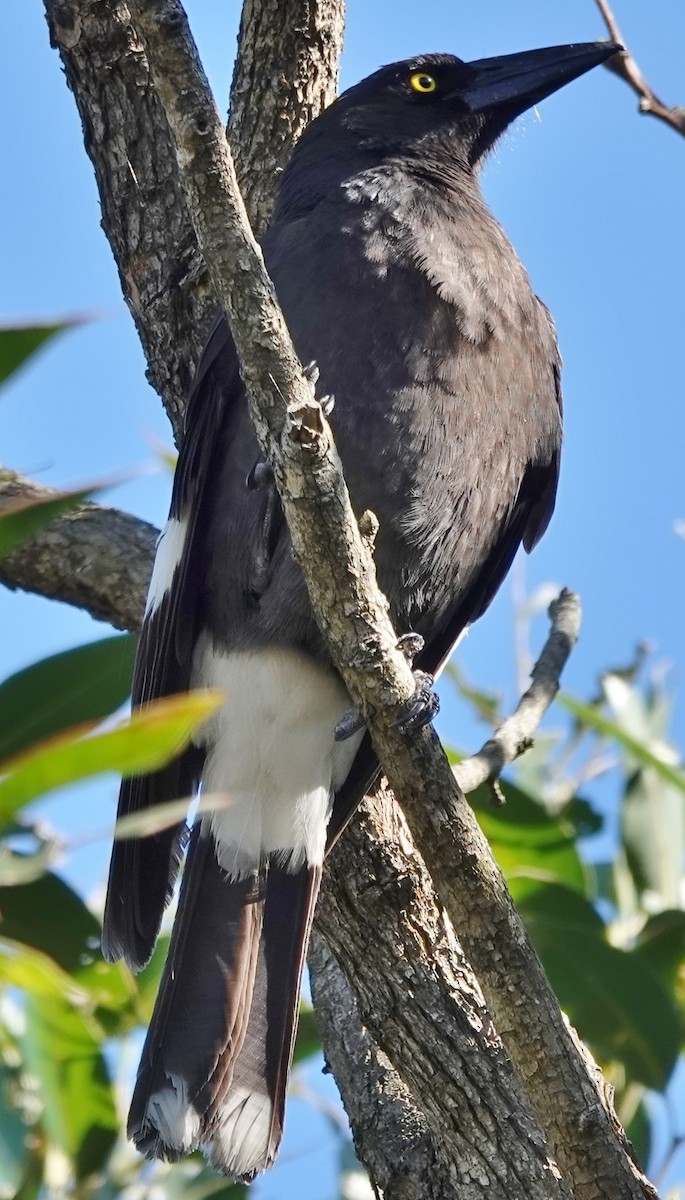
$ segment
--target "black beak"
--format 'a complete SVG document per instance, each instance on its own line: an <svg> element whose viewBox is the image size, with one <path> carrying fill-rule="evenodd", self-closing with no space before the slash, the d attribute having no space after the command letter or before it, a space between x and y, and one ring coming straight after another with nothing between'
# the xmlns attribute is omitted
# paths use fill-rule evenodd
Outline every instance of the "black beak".
<svg viewBox="0 0 685 1200"><path fill-rule="evenodd" d="M507 106L510 112L521 113L618 52L623 48L612 42L599 42L546 48L499 57L479 60L466 64L474 74L468 84L459 91L459 98L471 112L482 112L501 106Z"/></svg>

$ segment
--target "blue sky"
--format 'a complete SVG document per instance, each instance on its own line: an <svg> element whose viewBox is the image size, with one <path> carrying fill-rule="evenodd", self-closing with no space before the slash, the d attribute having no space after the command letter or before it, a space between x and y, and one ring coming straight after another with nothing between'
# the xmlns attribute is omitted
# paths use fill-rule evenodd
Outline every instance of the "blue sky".
<svg viewBox="0 0 685 1200"><path fill-rule="evenodd" d="M685 517L683 446L685 442L685 365L683 337L685 146L673 131L636 113L636 101L621 82L598 69L527 114L501 142L485 170L487 196L556 319L564 359L565 447L558 507L548 534L525 567L529 590L549 581L567 584L583 594L583 635L565 680L571 689L587 695L602 667L627 661L637 640L649 639L659 660L673 663L672 685L683 693L685 546L673 523ZM165 517L170 479L155 468L155 441L171 442L166 419L144 376L144 362L99 221L97 196L74 105L48 38L39 0L8 6L0 49L0 102L5 118L3 187L0 191L0 318L22 318L78 312L96 313L100 317L51 346L2 396L2 460L47 484L69 484L133 467L139 474L107 499L159 524ZM346 87L383 63L422 51L448 50L469 58L605 36L592 0L554 5L548 0L483 0L479 5L350 0L342 81ZM68 607L2 591L0 595L0 671L3 675L41 656L107 634L107 629ZM685 41L685 6L678 0L645 6L640 0L615 0L616 16L647 78L666 101L685 103L682 58ZM512 698L514 685L511 591L508 586L459 652L468 676ZM211 0L187 0L186 6L221 109L226 107L240 6ZM82 790L70 805L50 810L55 819L106 826L114 800L114 786ZM454 741L469 747L480 735L462 711L447 700L442 723ZM94 884L104 873L108 847L104 843L70 863L70 871ZM326 1170L311 1158L312 1200L329 1195ZM261 1192L265 1200L290 1187L287 1161ZM301 1144L307 1145L307 1122L298 1126Z"/></svg>

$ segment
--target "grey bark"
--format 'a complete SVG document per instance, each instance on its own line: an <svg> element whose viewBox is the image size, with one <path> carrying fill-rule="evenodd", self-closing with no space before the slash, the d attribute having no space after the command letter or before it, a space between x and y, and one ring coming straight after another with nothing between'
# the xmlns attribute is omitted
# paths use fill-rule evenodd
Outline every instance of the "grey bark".
<svg viewBox="0 0 685 1200"><path fill-rule="evenodd" d="M131 21L129 5L122 0L45 0L52 45L59 50L68 85L74 96L82 122L85 147L94 168L102 210L102 224L118 268L123 293L134 320L148 364L148 378L164 402L177 439L180 435L186 395L208 324L217 309L179 185L167 119L150 79L148 60Z"/></svg>
<svg viewBox="0 0 685 1200"><path fill-rule="evenodd" d="M382 790L364 809L345 839L333 852L327 866L326 884L317 915L317 928L347 976L354 980L354 994L362 1029L361 1041L341 1038L349 1056L339 1082L348 1111L363 1110L366 1098L357 1078L359 1056L365 1053L382 1083L381 1100L396 1107L395 1128L414 1148L369 1135L374 1118L355 1120L355 1139L362 1160L373 1163L373 1178L385 1194L450 1197L473 1200L484 1195L511 1200L542 1196L568 1197L571 1193L547 1152L545 1142L491 1020L479 988L390 790ZM314 972L313 993L318 1010L323 991L329 990L327 1012L331 1012L331 992L345 1005L345 997L326 974L326 960L319 947L313 962L324 970ZM327 1049L337 1033L325 1026Z"/></svg>
<svg viewBox="0 0 685 1200"><path fill-rule="evenodd" d="M130 515L109 507L89 504L55 521L41 534L0 561L0 582L11 589L21 589L82 608L94 618L106 621L118 629L135 630L139 628L152 562L157 531L153 526ZM0 481L0 510L18 500L28 501L57 496L57 492L4 469Z"/></svg>
<svg viewBox="0 0 685 1200"><path fill-rule="evenodd" d="M289 5L280 0L245 0L242 12L238 54L232 82L229 139L235 156L240 187L256 235L265 229L273 204L279 178L293 145L311 119L335 99L344 27L344 4L337 0L293 0Z"/></svg>

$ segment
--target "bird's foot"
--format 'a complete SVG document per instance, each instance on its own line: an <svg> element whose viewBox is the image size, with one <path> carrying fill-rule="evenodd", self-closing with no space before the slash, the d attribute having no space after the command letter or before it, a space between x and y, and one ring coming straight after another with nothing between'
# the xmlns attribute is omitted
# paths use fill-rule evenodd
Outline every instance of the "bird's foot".
<svg viewBox="0 0 685 1200"><path fill-rule="evenodd" d="M415 683L415 691L406 704L404 714L393 722L393 727L418 729L431 722L438 713L440 705L439 696L431 689L435 678L430 674L417 670L413 672Z"/></svg>
<svg viewBox="0 0 685 1200"><path fill-rule="evenodd" d="M433 675L417 670L413 672L415 683L415 691L406 703L404 713L392 723L392 728L407 728L418 729L431 722L440 710L440 700L432 687L434 680ZM334 737L336 742L343 742L365 728L365 722L356 709L350 709L345 712L335 726ZM406 635L421 641L421 645L415 648L412 655L420 652L424 641L417 635Z"/></svg>
<svg viewBox="0 0 685 1200"><path fill-rule="evenodd" d="M315 385L318 381L320 375L320 371L316 360L313 360L303 368L303 373L308 380ZM334 408L335 401L333 395L327 395L318 399L318 402L324 415L328 418L331 414Z"/></svg>
<svg viewBox="0 0 685 1200"><path fill-rule="evenodd" d="M416 657L423 649L425 645L425 640L420 634L413 632L407 632L398 638L397 647L403 654L409 664L412 665Z"/></svg>
<svg viewBox="0 0 685 1200"><path fill-rule="evenodd" d="M274 475L272 466L264 456L260 456L256 461L246 477L246 485L247 489L252 491L261 490L271 487L274 483Z"/></svg>
<svg viewBox="0 0 685 1200"><path fill-rule="evenodd" d="M334 731L334 738L336 742L341 742L346 740L358 732L365 728L365 722L359 713L354 709L350 709L345 712L336 724Z"/></svg>

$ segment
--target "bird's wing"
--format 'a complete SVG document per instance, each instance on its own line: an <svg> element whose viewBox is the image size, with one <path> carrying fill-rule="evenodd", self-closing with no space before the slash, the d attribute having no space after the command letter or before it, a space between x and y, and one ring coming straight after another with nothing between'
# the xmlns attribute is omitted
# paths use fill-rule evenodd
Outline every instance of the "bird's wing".
<svg viewBox="0 0 685 1200"><path fill-rule="evenodd" d="M540 462L528 464L516 501L500 531L498 539L465 593L459 596L443 625L429 638L414 665L436 677L449 658L464 629L483 615L491 603L505 578L520 544L528 551L532 550L544 533L553 512L558 482L560 459L560 442L555 442ZM328 829L327 854L345 828L361 799L377 780L380 770L370 737L366 733L346 780L336 795ZM557 353L551 363L557 405L561 413L560 365Z"/></svg>
<svg viewBox="0 0 685 1200"><path fill-rule="evenodd" d="M157 699L187 690L201 612L203 511L208 499L205 485L225 411L241 387L234 353L229 353L229 335L225 321L216 320L209 335L189 399L184 438L175 475L169 518L159 540L136 657L131 698L135 709ZM148 837L114 842L103 930L103 952L112 962L122 957L135 969L140 969L150 957L164 910L172 892L186 836L185 822ZM117 817L138 813L162 803L194 794L202 768L203 754L192 745L162 770L122 780ZM222 372L211 370L222 355Z"/></svg>

